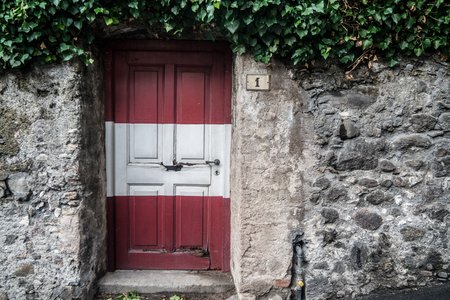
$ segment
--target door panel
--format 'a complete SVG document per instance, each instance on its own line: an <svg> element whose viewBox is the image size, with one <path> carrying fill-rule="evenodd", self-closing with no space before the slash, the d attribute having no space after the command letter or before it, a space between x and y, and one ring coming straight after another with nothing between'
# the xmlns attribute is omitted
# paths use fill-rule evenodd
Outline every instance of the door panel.
<svg viewBox="0 0 450 300"><path fill-rule="evenodd" d="M108 157L108 195L114 195L115 256L117 268L172 269L229 269L226 260L228 249L224 249L227 244L227 206L224 202L228 201L229 145L231 131L228 116L230 102L223 83L230 82L225 79L226 62L224 53L169 51L131 51L120 50L113 53L112 88L113 108L107 109L115 113L107 127L107 148L109 144L114 149L106 151L112 158ZM212 164L213 160L220 160L219 164Z"/></svg>
<svg viewBox="0 0 450 300"><path fill-rule="evenodd" d="M158 246L162 247L162 245L158 242L161 241L161 236L159 232L161 228L159 225L161 221L158 215L158 196L150 196L146 197L130 197L130 228L131 238L130 249L147 249Z"/></svg>
<svg viewBox="0 0 450 300"><path fill-rule="evenodd" d="M188 126L184 125L176 125L176 134L175 138L176 144L176 161L196 163L204 162L209 155L209 149L210 139L209 132L206 132L205 125L201 124L193 124Z"/></svg>
<svg viewBox="0 0 450 300"><path fill-rule="evenodd" d="M150 163L148 162L158 163L162 161L163 142L162 139L162 126L158 124L129 124L129 138L130 138L128 150L130 154L129 162L144 163Z"/></svg>

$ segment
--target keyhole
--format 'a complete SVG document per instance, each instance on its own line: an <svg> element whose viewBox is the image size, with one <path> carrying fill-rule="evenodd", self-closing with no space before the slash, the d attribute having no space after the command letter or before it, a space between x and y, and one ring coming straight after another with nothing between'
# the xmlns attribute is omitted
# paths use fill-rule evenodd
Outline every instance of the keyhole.
<svg viewBox="0 0 450 300"><path fill-rule="evenodd" d="M260 78L258 77L256 77L255 82L255 87L260 87L259 84L259 82Z"/></svg>

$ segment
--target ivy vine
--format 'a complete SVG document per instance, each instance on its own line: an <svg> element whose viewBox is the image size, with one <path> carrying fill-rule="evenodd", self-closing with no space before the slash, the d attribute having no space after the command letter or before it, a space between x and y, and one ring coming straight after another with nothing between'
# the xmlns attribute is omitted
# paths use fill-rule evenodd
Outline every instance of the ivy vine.
<svg viewBox="0 0 450 300"><path fill-rule="evenodd" d="M20 67L34 60L46 63L70 60L76 56L87 64L92 62L89 52L90 46L102 36L101 29L105 26L115 26L119 24L144 26L171 37L180 37L200 32L208 39L221 37L229 41L234 52L239 54L250 53L258 60L267 63L275 56L291 60L295 65L319 58L327 59L332 58L349 65L368 55L382 55L394 66L399 55L416 56L432 53L439 53L446 59L450 52L450 3L445 0L238 0L50 0L3 0L0 6L0 70Z"/></svg>

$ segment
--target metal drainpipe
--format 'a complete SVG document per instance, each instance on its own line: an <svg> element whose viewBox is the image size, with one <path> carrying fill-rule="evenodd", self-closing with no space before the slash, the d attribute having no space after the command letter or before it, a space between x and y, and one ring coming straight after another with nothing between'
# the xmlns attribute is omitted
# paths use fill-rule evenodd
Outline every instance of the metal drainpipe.
<svg viewBox="0 0 450 300"><path fill-rule="evenodd" d="M291 290L288 297L289 300L295 299L296 300L305 300L305 283L303 266L306 262L304 254L304 250L303 247L305 243L301 238L303 234L299 234L294 237L293 243L293 250L294 254L293 261L293 279L291 285Z"/></svg>

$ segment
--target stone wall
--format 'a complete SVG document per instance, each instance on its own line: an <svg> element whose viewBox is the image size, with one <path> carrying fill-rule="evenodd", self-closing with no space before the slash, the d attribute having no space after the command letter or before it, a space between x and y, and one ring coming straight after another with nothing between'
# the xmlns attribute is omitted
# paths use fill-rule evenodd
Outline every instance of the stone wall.
<svg viewBox="0 0 450 300"><path fill-rule="evenodd" d="M0 77L0 299L89 299L93 295L96 275L105 269L105 237L103 135L103 108L101 98L100 74L95 71L98 67L85 70L74 65L40 66L20 72L10 72Z"/></svg>
<svg viewBox="0 0 450 300"><path fill-rule="evenodd" d="M450 77L448 64L443 63L414 61L391 70L378 63L374 64L371 70L363 67L355 74L352 81L347 80L341 70L333 68L298 74L298 80L302 88L307 92L305 116L314 126L314 143L307 146L315 149L315 155L309 159L316 161L312 168L305 168L306 184L311 188L306 203L304 220L302 227L305 233L307 259L306 276L308 299L331 299L375 292L380 292L384 289L400 289L418 287L447 281L450 259L449 243L450 157Z"/></svg>
<svg viewBox="0 0 450 300"><path fill-rule="evenodd" d="M400 67L389 69L381 63L374 63L371 69L361 67L350 77L337 67L327 66L295 74L276 62L268 66L255 63L248 56L235 59L235 83L232 158L232 271L241 299L266 298L284 296L291 281L291 273L301 273L305 282L306 299L325 299L348 298L364 294L432 285L447 281L450 256L449 246L450 122L450 78L448 64L430 61L403 63ZM272 77L272 89L268 92L245 91L245 74L269 73ZM292 265L294 236L301 240L304 256L300 265Z"/></svg>
<svg viewBox="0 0 450 300"><path fill-rule="evenodd" d="M273 63L269 68L245 56L238 56L234 63L233 130L232 134L231 217L231 247L232 273L241 299L252 299L256 296L273 296L277 294L285 296L291 280L292 246L292 239L301 228L303 219L303 209L305 202L303 169L311 163L305 159L305 154L311 153L304 146L310 144L307 124L303 124L301 113L298 84L289 78L288 72L282 64ZM267 74L272 74L271 90L263 92L247 91L245 87L246 83L246 74Z"/></svg>
<svg viewBox="0 0 450 300"><path fill-rule="evenodd" d="M234 62L231 210L231 263L232 273L241 299L278 299L286 297L300 275L305 283L306 300L348 298L364 294L432 285L448 281L450 253L449 249L450 123L450 75L446 63L411 61L391 70L376 62L370 70L361 66L350 79L339 67L331 66L294 73L277 61L265 66L246 56L237 56ZM106 232L103 115L101 76L98 65L87 69L68 64L40 67L0 75L0 299L88 299L92 297L98 276L105 270ZM245 74L269 73L272 77L272 86L269 92L254 92L245 90ZM300 265L294 257L293 240L300 243L303 255Z"/></svg>

